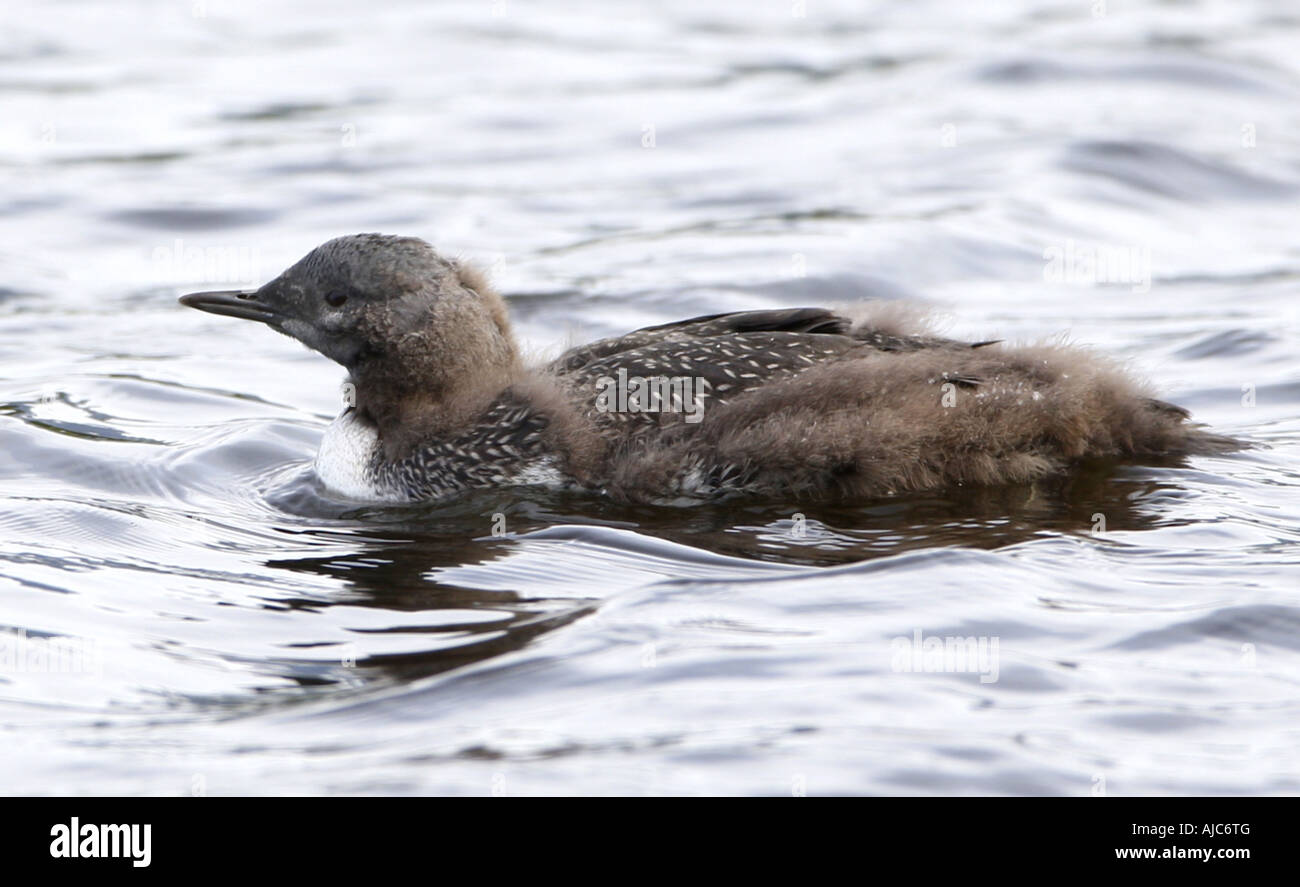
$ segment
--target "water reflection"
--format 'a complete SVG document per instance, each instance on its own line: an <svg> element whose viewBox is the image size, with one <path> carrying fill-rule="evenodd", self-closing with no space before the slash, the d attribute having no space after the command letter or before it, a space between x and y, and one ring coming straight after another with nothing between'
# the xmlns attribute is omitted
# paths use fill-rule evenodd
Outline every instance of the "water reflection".
<svg viewBox="0 0 1300 887"><path fill-rule="evenodd" d="M524 649L538 637L598 611L602 592L583 575L573 575L567 592L556 595L547 590L565 585L565 559L549 558L550 564L481 574L462 568L508 562L516 555L520 540L606 544L601 528L615 527L701 551L755 562L813 567L836 566L925 549L964 547L993 550L1049 534L1090 534L1147 529L1175 523L1161 513L1160 499L1181 495L1177 484L1149 478L1140 467L1095 463L1069 475L1031 485L893 498L855 506L798 505L748 502L685 508L619 505L606 499L529 490L520 495L487 493L448 505L353 509L342 514L357 522L352 533L330 530L326 535L334 544L346 539L353 547L324 556L267 559L265 567L327 579L338 589L327 601L317 597L276 599L279 606L316 612L329 606L365 607L388 613L420 614L418 623L351 628L355 642L321 644L337 652L337 662L323 669L320 660L286 663L286 675L300 681L363 684L410 681ZM400 636L406 651L389 653L370 647L380 636ZM460 576L491 575L483 588ZM561 526L563 534L537 534Z"/></svg>
<svg viewBox="0 0 1300 887"><path fill-rule="evenodd" d="M330 643L339 660L323 674L316 668L313 676L347 684L409 681L492 658L523 648L542 633L555 630L592 611L592 604L570 598L557 600L529 596L526 591L480 590L431 581L428 575L434 567L476 563L489 559L505 544L500 540L474 539L470 525L437 533L367 533L376 537L359 543L354 551L323 556L266 560L265 565L270 571L289 571L337 581L339 590L333 601L324 602L318 598L282 601L286 606L318 611L328 606L365 607L389 613L420 614L416 624L351 628L356 640L349 644ZM387 653L372 649L375 641L400 635L407 652ZM287 671L289 676L301 676L300 664L291 664Z"/></svg>

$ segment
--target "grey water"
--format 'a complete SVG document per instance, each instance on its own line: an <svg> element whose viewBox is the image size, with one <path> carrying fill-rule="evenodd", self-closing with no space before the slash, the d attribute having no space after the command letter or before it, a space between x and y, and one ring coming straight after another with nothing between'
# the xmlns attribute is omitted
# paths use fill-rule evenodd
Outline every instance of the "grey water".
<svg viewBox="0 0 1300 887"><path fill-rule="evenodd" d="M6 3L0 45L0 786L4 794L999 794L1100 795L1297 793L1300 771L1300 12L1271 2L558 3L93 2ZM1049 484L890 498L865 503L747 502L686 508L628 507L590 497L512 490L408 509L342 503L318 487L309 462L341 400L339 367L260 326L180 308L177 294L261 283L331 236L370 230L415 235L486 269L507 298L530 354L700 313L886 298L928 306L950 335L1028 341L1063 336L1123 361L1202 422L1255 445L1239 454L1093 466Z"/></svg>

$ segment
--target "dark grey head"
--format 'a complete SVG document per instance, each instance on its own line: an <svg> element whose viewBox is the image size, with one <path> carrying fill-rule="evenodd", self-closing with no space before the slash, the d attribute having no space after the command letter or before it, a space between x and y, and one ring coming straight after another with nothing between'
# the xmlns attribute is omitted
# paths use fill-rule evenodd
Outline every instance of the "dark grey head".
<svg viewBox="0 0 1300 887"><path fill-rule="evenodd" d="M261 321L276 330L293 337L349 369L391 353L409 336L429 334L436 323L469 323L476 314L495 326L502 318L493 317L501 306L495 294L480 292L483 283L472 272L438 255L428 243L417 238L375 234L361 234L336 238L316 248L275 279L255 291L198 292L180 297L182 304L213 313Z"/></svg>
<svg viewBox="0 0 1300 887"><path fill-rule="evenodd" d="M368 394L369 407L379 421L389 413L397 420L424 405L454 400L456 394L504 383L519 363L503 300L473 270L439 255L422 239L370 233L340 237L319 246L272 281L254 291L201 292L180 297L182 304L213 313L261 321L348 368L362 398Z"/></svg>

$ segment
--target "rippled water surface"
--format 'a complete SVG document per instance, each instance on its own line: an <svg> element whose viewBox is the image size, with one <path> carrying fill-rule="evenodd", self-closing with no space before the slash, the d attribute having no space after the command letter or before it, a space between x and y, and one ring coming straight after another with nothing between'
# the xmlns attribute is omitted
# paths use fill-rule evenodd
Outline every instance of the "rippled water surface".
<svg viewBox="0 0 1300 887"><path fill-rule="evenodd" d="M1013 793L1294 793L1300 790L1300 56L1300 16L1275 3L416 3L138 3L10 3L0 40L0 696L0 790L10 793ZM1062 334L1126 361L1199 420L1258 445L1242 453L1145 465L1095 465L1061 482L828 507L812 501L637 509L581 497L511 490L423 508L357 508L318 490L308 463L340 399L338 367L261 327L179 308L178 293L264 282L325 238L366 230L413 234L492 270L533 353L684 316L737 309L903 297L935 307L953 335L1030 340ZM980 668L930 670L901 651L947 636L983 639Z"/></svg>

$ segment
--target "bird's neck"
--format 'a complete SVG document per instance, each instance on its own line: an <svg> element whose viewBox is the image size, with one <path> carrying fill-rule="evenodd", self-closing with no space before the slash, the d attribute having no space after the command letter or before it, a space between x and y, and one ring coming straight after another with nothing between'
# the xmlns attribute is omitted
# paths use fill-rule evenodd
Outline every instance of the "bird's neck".
<svg viewBox="0 0 1300 887"><path fill-rule="evenodd" d="M413 374L408 366L392 372L382 367L370 367L351 373L353 404L360 415L375 425L385 458L394 461L406 458L428 441L453 437L474 423L519 377L518 365L511 351L510 360L479 367L475 373L462 372L449 373L433 368Z"/></svg>
<svg viewBox="0 0 1300 887"><path fill-rule="evenodd" d="M396 335L384 329L384 346L368 353L349 367L358 411L376 426L384 456L392 461L407 457L429 440L453 436L470 425L520 377L521 365L503 299L475 277L478 286L473 298L441 299L424 322ZM381 317L375 329L383 329Z"/></svg>

